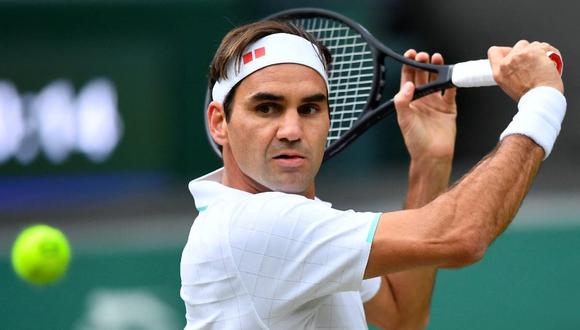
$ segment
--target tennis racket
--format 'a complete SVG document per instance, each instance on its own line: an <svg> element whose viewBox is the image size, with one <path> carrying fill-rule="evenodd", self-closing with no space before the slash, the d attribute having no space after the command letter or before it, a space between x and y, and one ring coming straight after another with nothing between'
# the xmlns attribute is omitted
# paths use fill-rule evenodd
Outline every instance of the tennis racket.
<svg viewBox="0 0 580 330"><path fill-rule="evenodd" d="M329 79L330 128L325 151L324 160L328 160L346 147L372 126L395 110L393 96L385 102L383 95L386 91L385 73L388 67L394 65L392 60L434 73L438 77L422 86L416 86L414 99L452 87L480 87L497 85L494 80L490 63L487 59L464 62L453 65L437 65L417 62L406 58L392 50L380 42L358 23L344 16L327 10L312 8L301 8L281 12L265 18L290 22L304 29L318 39L330 50L332 57ZM557 53L547 53L556 65L561 74L562 60ZM206 121L206 133L215 152L221 156L219 149L209 134L207 116L204 116ZM209 88L206 97L206 110L211 98Z"/></svg>

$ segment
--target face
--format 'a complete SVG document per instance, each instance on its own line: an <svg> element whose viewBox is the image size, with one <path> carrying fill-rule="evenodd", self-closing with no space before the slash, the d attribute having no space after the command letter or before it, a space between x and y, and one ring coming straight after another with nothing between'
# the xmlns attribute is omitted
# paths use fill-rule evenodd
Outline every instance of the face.
<svg viewBox="0 0 580 330"><path fill-rule="evenodd" d="M295 64L279 64L264 68L245 78L237 88L233 103L231 116L229 122L223 122L223 149L225 173L224 183L246 191L255 192L270 190L301 194L312 198L314 194L314 179L321 165L329 126L329 118L326 86L322 77L314 70L306 66Z"/></svg>

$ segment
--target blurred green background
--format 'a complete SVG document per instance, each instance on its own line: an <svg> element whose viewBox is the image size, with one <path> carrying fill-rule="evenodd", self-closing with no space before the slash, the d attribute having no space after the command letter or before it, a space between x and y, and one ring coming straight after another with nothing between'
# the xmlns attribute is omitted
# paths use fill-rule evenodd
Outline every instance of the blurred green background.
<svg viewBox="0 0 580 330"><path fill-rule="evenodd" d="M40 145L34 158L24 163L15 156L0 163L0 329L177 329L185 326L184 307L180 297L179 259L196 212L187 188L187 182L221 165L206 141L202 118L208 64L222 37L231 28L289 7L314 6L335 10L358 21L397 52L413 48L446 54L449 62L482 58L491 44L509 45L522 38L548 40L561 49L565 59L565 79L569 108L574 110L578 97L577 66L572 59L577 55L575 17L579 4L566 1L463 2L456 0L435 3L430 1L364 0L355 3L344 1L132 1L128 0L58 1L0 1L0 82L9 82L16 90L30 119L33 100L56 81L68 81L73 88L73 96L78 98L83 88L96 79L107 78L115 88L117 110L122 121L122 136L110 156L98 163L76 150L60 163L51 162ZM569 110L560 138L550 159L545 164L513 227L491 247L483 262L463 270L441 270L437 281L429 329L580 329L580 196L578 168L580 142L580 114ZM395 120L392 116L371 130L347 150L323 166L318 182L319 195L339 208L363 210L396 210L404 199L407 158ZM38 221L58 226L68 234L74 247L71 269L63 280L49 287L33 287L16 278L10 266L10 247L20 229ZM514 104L496 88L462 91L459 96L458 136L454 180L459 178L496 144L497 137L513 114ZM388 72L395 89L397 69ZM2 123L0 133L9 131L15 127ZM29 146L39 143L38 136L32 135ZM38 123L28 120L32 132Z"/></svg>

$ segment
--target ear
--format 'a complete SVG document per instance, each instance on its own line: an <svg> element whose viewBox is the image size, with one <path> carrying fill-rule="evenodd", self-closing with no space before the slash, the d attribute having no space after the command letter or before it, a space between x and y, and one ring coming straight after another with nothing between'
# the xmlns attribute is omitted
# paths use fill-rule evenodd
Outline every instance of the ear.
<svg viewBox="0 0 580 330"><path fill-rule="evenodd" d="M207 112L209 129L210 133L212 137L216 143L222 146L227 143L227 124L223 104L220 102L212 101L208 106Z"/></svg>

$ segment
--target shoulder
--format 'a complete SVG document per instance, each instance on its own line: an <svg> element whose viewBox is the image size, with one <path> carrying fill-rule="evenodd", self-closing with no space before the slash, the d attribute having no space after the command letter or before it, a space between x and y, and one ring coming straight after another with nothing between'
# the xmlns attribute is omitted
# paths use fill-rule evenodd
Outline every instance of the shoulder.
<svg viewBox="0 0 580 330"><path fill-rule="evenodd" d="M335 214L343 212L332 208L330 204L319 200L310 199L300 195L277 192L266 192L264 193L254 194L238 201L232 205L232 214L234 219L247 218L258 220L282 220L291 221L292 219L311 218L318 218L331 216Z"/></svg>
<svg viewBox="0 0 580 330"><path fill-rule="evenodd" d="M344 211L332 208L330 204L319 200L309 199L299 195L274 192L267 192L250 196L232 206L229 222L232 237L243 236L258 232L279 237L285 237L293 240L304 241L309 241L331 237L351 237L353 233L360 231L366 235L377 217L377 213L357 212L352 210Z"/></svg>

